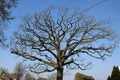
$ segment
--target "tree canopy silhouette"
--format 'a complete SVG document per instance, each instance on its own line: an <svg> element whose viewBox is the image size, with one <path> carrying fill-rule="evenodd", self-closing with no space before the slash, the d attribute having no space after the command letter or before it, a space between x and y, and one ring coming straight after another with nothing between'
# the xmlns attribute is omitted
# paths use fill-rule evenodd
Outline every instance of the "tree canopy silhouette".
<svg viewBox="0 0 120 80"><path fill-rule="evenodd" d="M29 67L32 72L39 73L57 71L57 80L63 80L63 74L64 68L69 69L74 69L78 68L82 70L84 70L88 68L90 64L91 63L85 64L83 63L81 59L81 54L87 55L97 59L103 59L103 61L106 56L111 56L112 51L115 47L115 35L113 30L108 27L109 21L103 20L98 20L93 17L89 16L78 9L62 8L58 8L50 7L38 13L36 13L32 15L28 14L22 18L22 22L19 26L19 31L18 29L15 33L14 31L14 37L12 38L12 42L11 53L22 57L29 60L34 63Z"/></svg>
<svg viewBox="0 0 120 80"><path fill-rule="evenodd" d="M113 66L113 69L111 73L111 76L108 76L107 80L120 80L120 71L118 66Z"/></svg>
<svg viewBox="0 0 120 80"><path fill-rule="evenodd" d="M19 0L0 0L0 44L1 46L5 46L5 42L6 38L4 34L4 31L2 30L6 29L7 26L6 25L7 22L13 19L13 16L11 16L11 10L10 12L11 8L15 7L18 1Z"/></svg>

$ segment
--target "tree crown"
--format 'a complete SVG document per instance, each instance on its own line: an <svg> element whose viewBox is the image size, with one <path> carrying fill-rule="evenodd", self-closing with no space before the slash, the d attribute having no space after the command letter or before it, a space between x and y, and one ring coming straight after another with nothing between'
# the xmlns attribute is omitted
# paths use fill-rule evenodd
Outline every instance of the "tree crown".
<svg viewBox="0 0 120 80"><path fill-rule="evenodd" d="M105 26L110 23L109 22L105 20L97 20L93 17L88 16L84 13L79 10L80 9L75 10L67 8L57 8L57 13L53 7L50 7L40 12L33 15L27 15L22 18L22 22L19 26L19 30L14 33L14 36L12 42L13 42L11 50L11 53L18 55L34 62L34 63L35 64L30 67L31 71L38 73L46 72L50 72L58 69L62 69L64 67L71 69L79 68L83 70L84 70L92 63L90 63L86 65L82 62L80 55L82 54L86 54L94 58L99 59L103 59L103 61L106 56L111 56L112 51L115 47L115 38L114 31L108 27Z"/></svg>

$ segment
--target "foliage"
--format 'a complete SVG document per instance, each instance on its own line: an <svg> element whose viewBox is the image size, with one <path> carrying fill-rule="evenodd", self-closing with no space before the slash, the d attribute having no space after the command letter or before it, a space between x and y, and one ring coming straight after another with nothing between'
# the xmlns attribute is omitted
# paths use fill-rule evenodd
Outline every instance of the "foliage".
<svg viewBox="0 0 120 80"><path fill-rule="evenodd" d="M95 79L90 76L85 75L80 73L76 73L75 75L75 79L73 80L93 80Z"/></svg>
<svg viewBox="0 0 120 80"><path fill-rule="evenodd" d="M109 75L107 80L120 80L120 71L118 67L119 66L113 66L113 69L110 77Z"/></svg>
<svg viewBox="0 0 120 80"><path fill-rule="evenodd" d="M110 76L108 76L107 80L111 80Z"/></svg>
<svg viewBox="0 0 120 80"><path fill-rule="evenodd" d="M57 80L62 80L63 78L63 74L64 68L69 69L79 69L83 70L88 69L91 64L91 63L86 64L80 59L82 59L80 55L82 54L87 55L93 58L100 59L104 60L106 56L111 56L111 54L116 46L115 35L114 31L108 27L106 27L109 22L104 20L97 20L93 17L88 16L84 13L83 12L82 14L80 10L65 8L58 8L56 12L54 7L50 7L38 13L31 15L27 15L22 18L22 22L19 26L19 30L15 31L13 36L12 41L11 53L22 57L34 63L29 67L31 71L36 73L51 72L57 70Z"/></svg>

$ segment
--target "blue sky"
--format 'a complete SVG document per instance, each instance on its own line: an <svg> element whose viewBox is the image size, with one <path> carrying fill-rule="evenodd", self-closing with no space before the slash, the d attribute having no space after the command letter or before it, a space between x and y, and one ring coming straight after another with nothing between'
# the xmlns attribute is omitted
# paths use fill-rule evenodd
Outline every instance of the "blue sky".
<svg viewBox="0 0 120 80"><path fill-rule="evenodd" d="M100 1L102 0L19 0L19 4L18 4L17 8L16 8L12 10L13 14L16 18L16 19L11 22L10 27L8 31L6 31L6 35L9 35L7 36L11 35L12 34L12 30L14 30L20 22L20 17L23 16L28 13L32 14L33 13L41 11L41 10L46 8L51 5L55 5L57 7L63 6L72 7L78 7L82 9L80 10L83 10ZM81 72L92 76L97 80L106 80L107 76L110 75L113 65L115 65L119 66L120 64L120 52L119 50L120 46L117 48L116 48L113 54L113 56L108 58L104 61L93 59L92 60L94 67L92 69L84 71L78 70L76 70L70 71L71 75L65 75L64 80L69 79L69 80L73 80L74 76L73 75L77 72ZM110 19L114 22L109 26L111 27L118 33L120 33L120 14L120 0L106 0L105 2L95 7L88 11L88 14L94 16L99 19ZM5 67L9 69L11 72L14 67L17 61L18 62L20 60L17 56L13 55L11 55L9 49L0 49L0 67ZM88 61L89 63L89 59L87 59ZM44 75L43 73L42 76Z"/></svg>

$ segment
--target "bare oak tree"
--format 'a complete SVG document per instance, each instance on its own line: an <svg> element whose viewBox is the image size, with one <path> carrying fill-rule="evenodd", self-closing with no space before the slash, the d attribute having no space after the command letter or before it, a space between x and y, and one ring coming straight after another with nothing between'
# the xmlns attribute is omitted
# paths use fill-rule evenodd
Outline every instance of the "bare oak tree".
<svg viewBox="0 0 120 80"><path fill-rule="evenodd" d="M112 51L115 47L115 40L114 31L108 27L107 28L107 24L109 24L109 21L103 20L97 20L93 17L88 16L84 13L82 12L78 9L62 8L58 8L57 10L52 7L51 7L44 10L39 13L32 15L27 14L27 15L23 17L23 21L20 25L18 30L14 33L14 37L12 39L13 45L12 43L11 53L12 53L27 59L35 63L30 66L30 69L32 72L39 73L57 71L57 76L56 80L63 80L63 72L65 68L68 69L74 69L78 68L82 70L84 70L88 68L90 64L84 64L81 59L81 54L85 54L97 59L103 59L107 56L111 56Z"/></svg>

